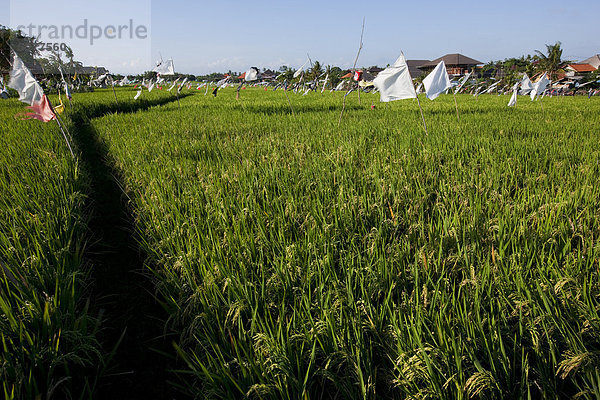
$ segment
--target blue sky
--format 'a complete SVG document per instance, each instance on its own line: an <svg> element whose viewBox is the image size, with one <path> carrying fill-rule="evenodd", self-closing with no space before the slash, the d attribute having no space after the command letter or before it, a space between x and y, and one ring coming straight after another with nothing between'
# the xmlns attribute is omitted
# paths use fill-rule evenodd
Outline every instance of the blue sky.
<svg viewBox="0 0 600 400"><path fill-rule="evenodd" d="M177 71L196 74L227 70L242 71L251 66L277 68L282 65L297 67L303 64L308 52L314 61L348 67L352 65L358 47L362 18L366 18L363 48L358 66L384 65L394 61L401 50L408 59L433 59L447 53L459 52L483 62L534 53L557 41L563 42L563 58L579 60L600 52L600 29L597 20L600 13L600 0L557 1L507 0L503 2L471 1L444 1L414 2L400 1L378 2L304 0L292 2L259 0L251 1L201 1L197 2L140 0L128 1L107 0L94 5L90 2L53 1L53 10L49 10L47 1L0 0L0 24L11 24L10 4L27 4L18 14L26 13L38 24L65 23L78 24L85 18L103 27L110 23L119 24L130 19L150 27L147 39L113 41L99 39L94 46L84 43L74 46L77 58L90 65L105 65L115 73L133 73L149 69L160 54L165 58L173 57Z"/></svg>

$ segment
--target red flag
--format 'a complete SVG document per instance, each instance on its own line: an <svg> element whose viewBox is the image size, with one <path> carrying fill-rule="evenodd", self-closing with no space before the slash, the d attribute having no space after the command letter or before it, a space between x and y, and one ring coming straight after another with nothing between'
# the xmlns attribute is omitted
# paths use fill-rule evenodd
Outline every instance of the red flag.
<svg viewBox="0 0 600 400"><path fill-rule="evenodd" d="M22 119L36 119L43 122L48 122L52 120L57 119L49 103L46 95L43 95L41 100L32 104L33 105L26 107L34 112L17 114L17 116L22 116Z"/></svg>

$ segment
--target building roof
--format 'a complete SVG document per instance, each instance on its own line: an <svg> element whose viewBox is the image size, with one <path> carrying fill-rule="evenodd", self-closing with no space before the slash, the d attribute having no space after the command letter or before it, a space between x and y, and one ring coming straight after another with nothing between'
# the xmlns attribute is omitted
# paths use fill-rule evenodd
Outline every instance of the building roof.
<svg viewBox="0 0 600 400"><path fill-rule="evenodd" d="M418 68L430 62L430 60L406 60L407 63L411 77L414 78L421 76L425 72Z"/></svg>
<svg viewBox="0 0 600 400"><path fill-rule="evenodd" d="M372 74L376 74L375 75L384 70L384 68L380 68L375 66L374 67L368 68L365 72Z"/></svg>
<svg viewBox="0 0 600 400"><path fill-rule="evenodd" d="M448 66L473 66L483 64L482 62L463 55L458 53L451 54L447 54L428 63L425 63L419 67L424 68L435 67L442 60Z"/></svg>
<svg viewBox="0 0 600 400"><path fill-rule="evenodd" d="M585 63L578 63L576 64L568 64L566 68L574 70L576 72L584 73L587 72L592 72L596 70L597 69L593 66L589 64Z"/></svg>
<svg viewBox="0 0 600 400"><path fill-rule="evenodd" d="M596 69L600 68L600 55L597 54L593 56L580 62L580 64L589 64L592 66Z"/></svg>
<svg viewBox="0 0 600 400"><path fill-rule="evenodd" d="M75 72L80 75L95 75L99 76L108 73L107 69L103 67L83 66L81 67L75 67Z"/></svg>

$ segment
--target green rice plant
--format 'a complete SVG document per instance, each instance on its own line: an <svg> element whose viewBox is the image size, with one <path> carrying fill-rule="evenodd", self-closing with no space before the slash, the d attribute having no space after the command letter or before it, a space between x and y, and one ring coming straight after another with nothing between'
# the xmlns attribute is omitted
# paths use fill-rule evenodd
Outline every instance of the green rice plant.
<svg viewBox="0 0 600 400"><path fill-rule="evenodd" d="M503 96L458 96L460 123L456 119L452 97L422 102L430 134L422 131L417 103L409 100L369 108L379 97L367 93L360 104L349 95L344 119L338 129L341 93L291 95L293 115L282 92L245 89L237 102L233 90L225 89L215 98L198 94L166 105L131 114L116 113L91 121L107 146L112 163L120 172L136 216L137 234L155 276L159 297L171 315L164 328L177 334L172 355L182 361L176 386L193 398L357 398L468 399L598 397L599 226L598 100L583 98L544 98L544 107L526 100L512 110Z"/></svg>
<svg viewBox="0 0 600 400"><path fill-rule="evenodd" d="M43 124L37 121L20 121L12 116L24 110L24 105L14 100L2 100L0 134L0 391L5 399L64 398L78 397L91 391L97 365L102 355L96 336L99 321L90 313L86 293L88 270L84 264L86 217L84 207L87 179L69 152L56 123Z"/></svg>

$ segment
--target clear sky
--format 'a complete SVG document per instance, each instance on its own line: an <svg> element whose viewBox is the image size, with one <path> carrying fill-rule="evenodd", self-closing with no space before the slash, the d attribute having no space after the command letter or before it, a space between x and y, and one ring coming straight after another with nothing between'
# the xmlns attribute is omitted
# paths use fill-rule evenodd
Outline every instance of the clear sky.
<svg viewBox="0 0 600 400"><path fill-rule="evenodd" d="M89 40L64 40L74 48L76 57L87 65L102 65L117 73L134 73L149 70L156 59L173 57L177 72L197 74L226 70L243 71L252 66L278 69L282 64L297 68L305 62L307 52L313 61L350 68L357 52L363 15L365 19L364 46L358 62L358 66L385 65L394 61L402 50L407 59L433 59L448 53L458 52L484 62L529 54L557 41L563 42L563 59L581 60L600 52L600 0L506 0L502 2L476 1L389 1L385 2L304 0L291 2L265 0L243 1L203 1L107 0L96 2L0 0L0 24L12 26L25 20L36 25L70 24L74 27L81 25L85 19L103 29L134 21L134 28L140 24L149 29L144 38L107 39L103 36L90 45Z"/></svg>

